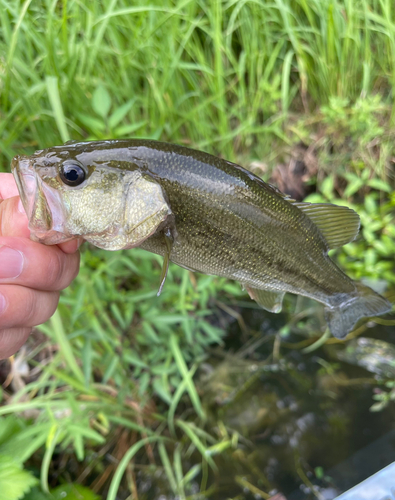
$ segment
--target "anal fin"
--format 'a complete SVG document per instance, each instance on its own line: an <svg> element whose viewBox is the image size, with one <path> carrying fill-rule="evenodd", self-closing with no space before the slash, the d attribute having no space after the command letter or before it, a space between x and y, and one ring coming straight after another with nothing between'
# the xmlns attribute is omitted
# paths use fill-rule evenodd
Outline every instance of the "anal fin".
<svg viewBox="0 0 395 500"><path fill-rule="evenodd" d="M270 312L279 313L282 308L282 302L285 292L278 292L253 288L246 285L246 289L251 299L255 301L264 309Z"/></svg>

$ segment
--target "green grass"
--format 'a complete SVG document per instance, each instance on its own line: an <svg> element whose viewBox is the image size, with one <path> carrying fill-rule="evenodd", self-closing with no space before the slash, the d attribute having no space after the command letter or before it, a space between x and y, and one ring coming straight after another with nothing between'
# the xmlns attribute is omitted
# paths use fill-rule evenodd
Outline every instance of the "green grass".
<svg viewBox="0 0 395 500"><path fill-rule="evenodd" d="M379 92L385 101L391 102L395 83L395 12L391 0L354 1L316 0L197 2L192 0L132 3L120 0L87 3L72 0L60 2L1 1L0 12L1 33L0 42L2 91L1 104L0 148L3 169L8 169L9 161L16 151L24 151L56 144L71 138L94 138L140 136L185 143L218 153L230 159L244 156L275 160L279 153L272 148L273 141L279 145L289 142L284 130L289 112L309 111L326 104L334 96L355 101L358 97Z"/></svg>
<svg viewBox="0 0 395 500"><path fill-rule="evenodd" d="M395 10L392 0L311 0L155 1L104 0L99 2L0 0L0 169L8 172L10 159L18 152L27 153L71 139L146 137L185 144L235 160L248 167L254 159L267 165L266 178L275 164L287 161L298 143L313 148L319 165L316 201L340 201L351 204L360 212L364 223L363 238L337 253L338 260L355 278L366 277L394 284L393 258L395 241L391 168L393 154L393 103L395 83ZM17 415L0 420L0 455L13 463L13 482L24 479L29 487L39 477L41 492L47 492L63 482L77 481L111 500L115 499L119 488L132 496L136 487L134 467L163 474L168 491L182 499L195 498L190 485L198 483L202 495L215 495L216 455L238 448L238 434L220 424L208 429L201 391L193 378L212 345L221 344L225 335L223 307L237 316L236 306L246 299L238 284L206 275L195 278L186 271L171 265L163 295L156 297L162 259L139 250L114 254L89 248L83 251L81 273L72 286L63 293L57 315L37 330L42 342L30 343L25 355L32 377L18 389L4 388L0 416ZM317 323L306 321L305 347L317 342ZM64 458L55 478L53 454ZM28 500L43 500L37 489ZM108 473L108 479L100 486L96 478ZM104 460L109 449L115 462ZM292 330L292 317L283 328ZM68 474L69 462L77 473Z"/></svg>

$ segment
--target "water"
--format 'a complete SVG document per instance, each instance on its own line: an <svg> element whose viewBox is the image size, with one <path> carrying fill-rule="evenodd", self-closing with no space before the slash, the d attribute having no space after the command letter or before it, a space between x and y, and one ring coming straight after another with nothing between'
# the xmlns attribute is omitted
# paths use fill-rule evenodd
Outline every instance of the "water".
<svg viewBox="0 0 395 500"><path fill-rule="evenodd" d="M332 499L342 492L371 475L395 460L395 403L391 403L380 412L371 412L373 393L383 389L379 376L361 367L344 361L343 353L348 343L332 343L310 353L303 353L301 348L294 347L304 338L294 334L277 345L273 339L286 318L259 310L241 309L241 315L247 328L257 331L255 339L247 341L236 320L230 326L225 348L216 352L205 365L201 378L204 402L213 428L220 422L231 432L237 433L239 437L238 450L231 450L216 461L221 473L210 481L219 489L210 498L218 499L235 498L242 500L265 498L264 494L280 492L286 500ZM370 328L365 327L363 334L367 338L380 339L395 345L395 330L393 326L376 325Z"/></svg>

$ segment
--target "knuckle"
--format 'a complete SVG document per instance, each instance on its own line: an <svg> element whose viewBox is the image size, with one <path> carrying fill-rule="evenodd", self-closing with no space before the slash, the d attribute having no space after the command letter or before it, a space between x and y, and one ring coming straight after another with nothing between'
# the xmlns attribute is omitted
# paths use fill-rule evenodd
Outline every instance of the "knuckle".
<svg viewBox="0 0 395 500"><path fill-rule="evenodd" d="M26 318L23 326L27 326L32 327L43 323L49 319L54 313L57 307L59 296L59 292L45 292L33 291L25 298L27 299L25 304L26 310Z"/></svg>
<svg viewBox="0 0 395 500"><path fill-rule="evenodd" d="M19 317L24 326L33 326L34 320L37 314L38 305L37 300L37 294L39 293L30 289L25 289L24 299L22 303L23 305L23 313Z"/></svg>
<svg viewBox="0 0 395 500"><path fill-rule="evenodd" d="M46 316L45 321L51 317L55 312L57 308L59 300L60 292L52 292L48 298L47 301L47 305Z"/></svg>
<svg viewBox="0 0 395 500"><path fill-rule="evenodd" d="M61 255L57 248L50 248L50 257L47 264L47 271L46 280L49 288L52 289L59 290L63 288L64 276L66 267L64 260Z"/></svg>
<svg viewBox="0 0 395 500"><path fill-rule="evenodd" d="M6 293L8 304L0 319L0 332L11 330L18 331L25 328L29 328L43 323L49 319L55 311L58 303L60 292L56 291L42 291L20 286L7 286L8 289ZM2 285L1 289L6 288Z"/></svg>
<svg viewBox="0 0 395 500"><path fill-rule="evenodd" d="M77 275L79 270L79 255L75 254L71 255L64 254L59 248L52 248L51 257L48 262L47 267L48 270L46 279L48 286L51 290L55 290L59 291L67 287Z"/></svg>
<svg viewBox="0 0 395 500"><path fill-rule="evenodd" d="M7 358L13 354L21 347L28 337L32 330L31 328L7 328L9 329L0 330L0 360Z"/></svg>
<svg viewBox="0 0 395 500"><path fill-rule="evenodd" d="M0 330L0 359L2 359L9 356L10 345L13 345L13 335L14 329L3 329L5 330Z"/></svg>

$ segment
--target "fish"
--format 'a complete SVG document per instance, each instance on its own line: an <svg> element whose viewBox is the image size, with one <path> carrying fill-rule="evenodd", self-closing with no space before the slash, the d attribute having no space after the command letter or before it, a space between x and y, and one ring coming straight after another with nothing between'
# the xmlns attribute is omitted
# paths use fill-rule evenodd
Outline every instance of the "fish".
<svg viewBox="0 0 395 500"><path fill-rule="evenodd" d="M281 311L284 293L293 293L314 299L325 306L325 318L331 332L336 338L344 338L361 318L385 314L392 309L391 303L370 288L349 278L328 256L328 251L353 241L359 232L360 222L358 214L350 208L326 203L314 204L296 201L242 167L224 159L183 146L150 140L130 139L81 142L74 141L35 152L32 156L18 155L12 161L11 166L28 219L32 239L47 245L53 245L79 237L102 249L117 250L139 247L164 257L158 295L162 291L170 261L190 271L219 276L239 281L253 300L266 310L277 313Z"/></svg>

